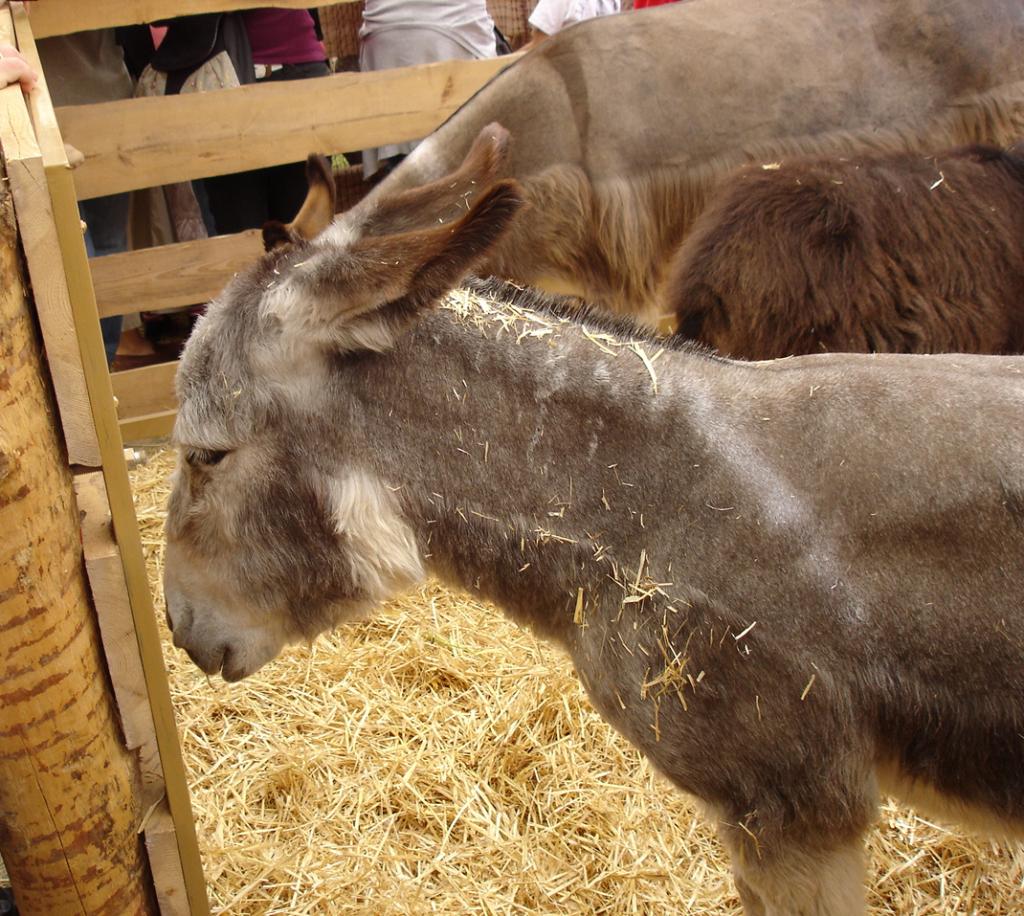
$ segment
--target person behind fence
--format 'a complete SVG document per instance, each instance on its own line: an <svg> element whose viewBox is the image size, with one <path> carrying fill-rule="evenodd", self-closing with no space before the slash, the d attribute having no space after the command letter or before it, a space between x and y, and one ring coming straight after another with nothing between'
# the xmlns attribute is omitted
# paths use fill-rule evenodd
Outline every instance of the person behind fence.
<svg viewBox="0 0 1024 916"><path fill-rule="evenodd" d="M360 71L371 71L411 66L453 59L479 59L496 57L497 53L495 26L484 0L366 0L360 32ZM403 142L363 151L363 178L382 177L416 146L416 142Z"/></svg>
<svg viewBox="0 0 1024 916"><path fill-rule="evenodd" d="M206 179L204 183L216 233L227 234L260 227L269 220L290 221L302 206L307 190L304 161L250 170L245 172ZM241 14L250 49L255 82L262 83L309 79L329 75L330 69L315 13L305 9L267 9L248 10Z"/></svg>
<svg viewBox="0 0 1024 916"><path fill-rule="evenodd" d="M619 13L621 9L620 0L538 0L528 20L531 30L531 38L529 46L533 46L570 25L589 19L601 16Z"/></svg>
<svg viewBox="0 0 1024 916"><path fill-rule="evenodd" d="M314 17L308 10L260 8L233 13L204 13L157 22L167 30L139 81L138 95L159 96L229 89L256 83L301 79L328 75L330 71ZM228 234L259 227L269 219L290 220L302 204L306 191L304 163L289 163L164 187L176 241L196 240L210 234Z"/></svg>

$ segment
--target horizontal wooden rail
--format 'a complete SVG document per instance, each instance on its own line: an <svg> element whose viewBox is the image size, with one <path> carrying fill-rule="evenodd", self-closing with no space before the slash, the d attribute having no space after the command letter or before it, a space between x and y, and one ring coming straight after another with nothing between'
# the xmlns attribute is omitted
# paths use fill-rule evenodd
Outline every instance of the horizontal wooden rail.
<svg viewBox="0 0 1024 916"><path fill-rule="evenodd" d="M123 421L120 426L123 439L126 445L147 445L155 443L162 443L170 437L178 411L174 409Z"/></svg>
<svg viewBox="0 0 1024 916"><path fill-rule="evenodd" d="M179 362L173 361L115 373L111 374L111 384L117 400L117 410L121 432L125 444L133 445L150 443L170 436L178 408L174 385Z"/></svg>
<svg viewBox="0 0 1024 916"><path fill-rule="evenodd" d="M174 381L178 365L177 361L172 361L114 373L111 376L112 389L117 401L117 412L119 421L169 410L177 410L177 401L174 389Z"/></svg>
<svg viewBox="0 0 1024 916"><path fill-rule="evenodd" d="M74 175L79 199L302 160L311 152L344 152L422 138L432 131L486 82L522 55L510 55L494 59L444 62L365 73L340 73L318 79L267 83L217 91L58 108L57 114L63 138L86 156Z"/></svg>
<svg viewBox="0 0 1024 916"><path fill-rule="evenodd" d="M250 230L242 233L174 244L93 258L90 263L99 313L103 317L200 304L212 299L235 273L255 262L262 252L259 230Z"/></svg>
<svg viewBox="0 0 1024 916"><path fill-rule="evenodd" d="M255 6L289 8L303 8L328 6L338 2L352 2L352 0L259 0L258 4L250 0L41 0L31 3L33 33L39 38L101 28L146 23L161 19L200 13L243 10Z"/></svg>

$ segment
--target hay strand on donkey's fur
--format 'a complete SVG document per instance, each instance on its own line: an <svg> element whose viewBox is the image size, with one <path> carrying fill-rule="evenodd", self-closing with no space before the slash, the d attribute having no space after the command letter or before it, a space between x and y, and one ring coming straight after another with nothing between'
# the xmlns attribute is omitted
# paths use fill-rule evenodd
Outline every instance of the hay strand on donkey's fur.
<svg viewBox="0 0 1024 916"><path fill-rule="evenodd" d="M641 344L633 341L631 348L641 360L651 379L652 392L657 395L658 389L658 385L656 372L653 365L653 360L649 357Z"/></svg>
<svg viewBox="0 0 1024 916"><path fill-rule="evenodd" d="M590 707L565 656L506 621L496 609L432 584L389 605L371 621L346 627L308 647L295 647L238 685L208 679L172 646L162 620L162 528L174 457L157 451L130 472L192 793L198 836L215 911L223 914L466 913L739 914L739 905L723 852L694 803L656 776L630 745L607 727ZM1024 851L1019 845L988 842L932 824L903 808L887 803L869 843L868 901L874 914L1016 913L1024 899ZM495 308L464 291L448 303L472 320L504 321L511 341L550 333L560 319L521 313L495 317ZM611 350L624 345L600 334L595 342ZM772 706L759 697L758 714L770 718ZM577 612L585 621L585 595L579 593Z"/></svg>

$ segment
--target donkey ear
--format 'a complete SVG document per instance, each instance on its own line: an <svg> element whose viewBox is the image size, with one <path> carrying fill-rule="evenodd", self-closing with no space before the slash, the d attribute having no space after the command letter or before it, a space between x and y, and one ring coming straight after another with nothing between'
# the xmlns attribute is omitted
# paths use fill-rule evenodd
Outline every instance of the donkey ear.
<svg viewBox="0 0 1024 916"><path fill-rule="evenodd" d="M510 228L513 221L525 204L521 186L512 179L496 183L486 191L469 213L453 226L434 230L443 242L439 250L423 263L414 276L407 297L419 308L433 304L459 284L465 277L488 253Z"/></svg>
<svg viewBox="0 0 1024 916"><path fill-rule="evenodd" d="M270 252L285 245L292 244L296 241L292 236L287 225L277 220L270 220L263 224L261 232L265 252Z"/></svg>
<svg viewBox="0 0 1024 916"><path fill-rule="evenodd" d="M314 334L334 349L388 349L397 337L424 309L436 303L471 271L508 230L525 202L519 184L505 180L491 186L463 218L454 224L385 236L365 236L347 245L334 245L329 231L314 243L320 249L295 266L286 280L263 300L266 308L304 335Z"/></svg>
<svg viewBox="0 0 1024 916"><path fill-rule="evenodd" d="M263 226L262 233L264 248L268 252L283 245L303 240L308 241L327 228L334 216L336 203L336 188L332 171L328 159L318 154L309 154L306 164L306 174L308 185L307 195L298 213L291 223L285 224L275 220L269 221Z"/></svg>
<svg viewBox="0 0 1024 916"><path fill-rule="evenodd" d="M368 234L382 235L435 226L440 222L448 222L468 211L476 197L495 182L507 161L511 135L501 124L494 122L484 127L477 136L461 165L455 171L429 183L382 197L373 211L369 215L363 231Z"/></svg>

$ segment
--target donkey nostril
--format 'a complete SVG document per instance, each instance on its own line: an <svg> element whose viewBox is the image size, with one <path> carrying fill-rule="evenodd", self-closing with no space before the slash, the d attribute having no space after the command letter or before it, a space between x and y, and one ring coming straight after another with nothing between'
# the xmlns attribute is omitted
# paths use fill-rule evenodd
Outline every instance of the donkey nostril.
<svg viewBox="0 0 1024 916"><path fill-rule="evenodd" d="M191 626L194 615L193 607L186 601L182 600L176 603L171 600L169 595L165 593L165 619L168 627L173 635L178 631L185 631ZM176 640L174 645L178 645Z"/></svg>
<svg viewBox="0 0 1024 916"><path fill-rule="evenodd" d="M227 649L223 645L208 650L204 647L197 647L185 645L180 645L184 650L192 662L207 675L213 675L221 671Z"/></svg>
<svg viewBox="0 0 1024 916"><path fill-rule="evenodd" d="M224 681L229 682L236 682L241 680L247 675L241 663L236 660L236 654L230 646L225 647L221 667L221 675Z"/></svg>

